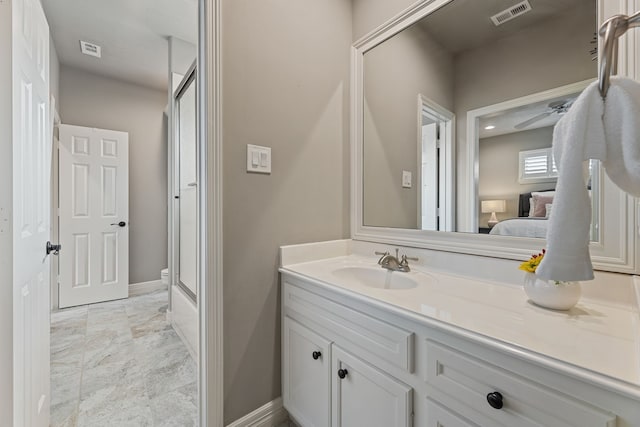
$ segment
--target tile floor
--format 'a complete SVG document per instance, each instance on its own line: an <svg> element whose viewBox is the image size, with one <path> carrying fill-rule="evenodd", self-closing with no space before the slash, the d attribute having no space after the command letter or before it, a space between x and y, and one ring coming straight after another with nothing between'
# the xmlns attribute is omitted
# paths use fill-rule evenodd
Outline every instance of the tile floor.
<svg viewBox="0 0 640 427"><path fill-rule="evenodd" d="M58 427L105 426L132 427L155 426L195 426L197 422L197 405L196 364L171 326L166 322L167 292L163 291L127 299L62 310L51 314L51 426Z"/></svg>

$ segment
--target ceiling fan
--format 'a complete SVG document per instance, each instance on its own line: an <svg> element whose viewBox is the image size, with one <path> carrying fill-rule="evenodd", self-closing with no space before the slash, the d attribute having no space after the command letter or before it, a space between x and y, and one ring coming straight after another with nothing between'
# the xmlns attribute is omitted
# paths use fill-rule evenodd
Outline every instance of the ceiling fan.
<svg viewBox="0 0 640 427"><path fill-rule="evenodd" d="M527 127L538 121L543 119L553 114L561 115L566 113L574 102L573 100L557 100L559 101L554 101L548 104L548 109L544 112L537 115L527 120L522 122L515 125L514 128L519 130Z"/></svg>

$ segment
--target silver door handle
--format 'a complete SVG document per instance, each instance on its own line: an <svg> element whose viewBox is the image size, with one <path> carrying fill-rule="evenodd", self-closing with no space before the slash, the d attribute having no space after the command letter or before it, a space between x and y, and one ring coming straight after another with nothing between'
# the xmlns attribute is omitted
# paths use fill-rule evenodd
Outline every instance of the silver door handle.
<svg viewBox="0 0 640 427"><path fill-rule="evenodd" d="M197 182L193 182L186 185L189 187L195 187L197 186Z"/></svg>
<svg viewBox="0 0 640 427"><path fill-rule="evenodd" d="M49 241L47 241L46 246L46 254L48 255L52 253L54 254L52 255L58 255L62 247L60 244L53 244Z"/></svg>

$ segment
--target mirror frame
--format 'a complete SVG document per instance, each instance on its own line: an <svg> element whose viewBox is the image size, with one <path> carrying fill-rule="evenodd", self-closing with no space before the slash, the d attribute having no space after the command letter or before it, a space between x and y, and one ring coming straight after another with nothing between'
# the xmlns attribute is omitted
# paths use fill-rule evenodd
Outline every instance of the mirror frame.
<svg viewBox="0 0 640 427"><path fill-rule="evenodd" d="M351 238L355 240L506 259L523 260L547 245L544 239L525 238L454 232L429 231L367 226L363 224L363 199L364 103L364 54L401 31L453 0L421 0L388 21L353 44L351 63ZM640 273L639 246L636 230L639 222L636 214L638 201L617 188L604 173L604 168L599 168L602 190L597 213L601 221L599 241L589 244L594 269L632 274ZM620 74L638 78L640 67L635 66L634 43L640 32L633 32L635 39L627 36L621 38L619 48ZM614 0L595 0L597 4L597 19L599 23L604 21L603 17L618 13L634 13L630 10L623 10L626 6ZM470 156L473 160L471 172L475 178L478 172L476 144L468 140L463 142L471 148ZM468 179L466 175L458 180L459 189L467 193L469 189Z"/></svg>

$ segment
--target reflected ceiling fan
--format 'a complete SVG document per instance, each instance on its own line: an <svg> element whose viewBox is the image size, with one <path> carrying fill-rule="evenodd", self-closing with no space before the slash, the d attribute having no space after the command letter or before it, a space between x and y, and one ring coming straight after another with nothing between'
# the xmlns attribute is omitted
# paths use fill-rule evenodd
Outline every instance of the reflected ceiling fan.
<svg viewBox="0 0 640 427"><path fill-rule="evenodd" d="M527 120L522 122L515 125L514 128L520 130L530 126L534 123L543 119L553 114L564 115L569 109L574 101L572 100L557 100L559 101L554 101L548 104L548 109L544 112L537 115Z"/></svg>

